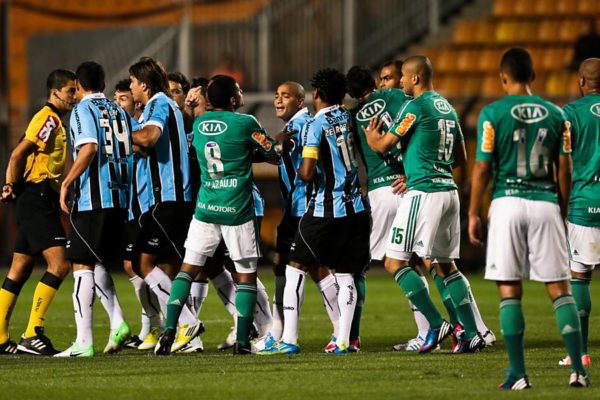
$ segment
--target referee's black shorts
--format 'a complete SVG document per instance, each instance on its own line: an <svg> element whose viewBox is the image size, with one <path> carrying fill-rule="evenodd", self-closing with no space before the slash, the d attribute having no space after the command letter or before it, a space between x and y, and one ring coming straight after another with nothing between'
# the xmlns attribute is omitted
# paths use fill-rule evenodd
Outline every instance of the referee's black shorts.
<svg viewBox="0 0 600 400"><path fill-rule="evenodd" d="M122 262L123 254L122 242L128 214L127 209L112 208L87 211L73 211L70 215L70 223L71 227L67 249L67 259L75 263L94 266L96 262L105 265Z"/></svg>
<svg viewBox="0 0 600 400"><path fill-rule="evenodd" d="M35 255L51 247L62 246L66 246L66 235L60 219L59 195L50 185L46 180L40 183L29 183L25 184L23 192L17 197L16 206L16 214L17 228L14 252L29 255Z"/></svg>
<svg viewBox="0 0 600 400"><path fill-rule="evenodd" d="M305 265L321 264L342 273L362 273L368 265L370 258L370 247L369 243L370 233L370 214L365 211L350 216L338 218L321 218L306 214L301 218L294 241L291 247L290 260Z"/></svg>
<svg viewBox="0 0 600 400"><path fill-rule="evenodd" d="M145 213L141 216L141 225L140 234L138 240L139 248L139 252L156 255L160 258L169 258L176 257L183 260L185 253L184 245L187 235L190 223L193 216L195 206L193 202L182 202L168 201L155 204Z"/></svg>

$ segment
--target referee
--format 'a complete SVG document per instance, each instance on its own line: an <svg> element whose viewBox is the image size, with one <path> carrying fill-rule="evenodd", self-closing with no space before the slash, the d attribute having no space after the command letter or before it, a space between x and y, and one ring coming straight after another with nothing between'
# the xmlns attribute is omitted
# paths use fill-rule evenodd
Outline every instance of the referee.
<svg viewBox="0 0 600 400"><path fill-rule="evenodd" d="M44 319L57 290L70 269L65 256L65 233L60 220L59 191L64 175L64 167L66 152L66 132L60 118L73 108L75 91L75 74L71 71L59 69L50 73L47 79L47 102L31 121L23 138L12 152L6 171L6 182L3 186L0 201L5 202L16 201L17 230L12 263L0 291L0 354L22 353L36 355L52 355L57 353L48 337L44 336ZM35 289L31 312L27 328L18 345L9 339L8 324L18 295L32 271L35 256L41 253L46 261L48 268Z"/></svg>

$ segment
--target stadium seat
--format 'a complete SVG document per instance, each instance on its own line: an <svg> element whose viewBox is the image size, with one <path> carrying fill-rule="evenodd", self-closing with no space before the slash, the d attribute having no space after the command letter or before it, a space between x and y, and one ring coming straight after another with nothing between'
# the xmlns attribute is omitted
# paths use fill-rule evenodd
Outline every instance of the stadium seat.
<svg viewBox="0 0 600 400"><path fill-rule="evenodd" d="M449 72L454 71L456 67L457 61L455 50L447 48L441 50L437 56L436 61L436 65L437 65L436 69L440 72Z"/></svg>
<svg viewBox="0 0 600 400"><path fill-rule="evenodd" d="M578 3L582 0L571 1L573 0L557 0L556 3L556 10L557 14L564 15L570 15L577 14L578 12Z"/></svg>
<svg viewBox="0 0 600 400"><path fill-rule="evenodd" d="M545 42L556 42L560 40L560 36L561 22L558 20L542 20L539 24L536 37L531 38L532 41Z"/></svg>
<svg viewBox="0 0 600 400"><path fill-rule="evenodd" d="M513 11L512 15L517 16L530 16L536 14L536 4L539 1L533 0L521 0L517 1L514 1Z"/></svg>
<svg viewBox="0 0 600 400"><path fill-rule="evenodd" d="M518 24L517 22L508 20L503 20L496 24L495 36L495 40L501 43L508 43L513 42L517 39Z"/></svg>
<svg viewBox="0 0 600 400"><path fill-rule="evenodd" d="M470 73L478 71L478 59L480 56L480 51L472 49L456 51L456 70L462 72L466 72Z"/></svg>
<svg viewBox="0 0 600 400"><path fill-rule="evenodd" d="M514 7L517 2L516 2L512 0L496 0L494 3L493 14L496 16L510 16L514 15Z"/></svg>
<svg viewBox="0 0 600 400"><path fill-rule="evenodd" d="M588 32L589 27L585 20L579 19L571 19L562 21L559 30L559 40L569 42L573 42L580 36Z"/></svg>
<svg viewBox="0 0 600 400"><path fill-rule="evenodd" d="M483 80L481 87L481 95L484 97L500 97L503 93L498 73L489 73L491 74L486 74Z"/></svg>
<svg viewBox="0 0 600 400"><path fill-rule="evenodd" d="M502 53L502 51L498 49L494 49L488 48L480 51L478 61L478 70L481 72L490 72L497 71Z"/></svg>
<svg viewBox="0 0 600 400"><path fill-rule="evenodd" d="M544 16L553 15L557 13L557 2L560 0L535 0L535 12L537 15ZM579 0L575 0L575 2L577 1ZM572 1L574 0L567 0Z"/></svg>
<svg viewBox="0 0 600 400"><path fill-rule="evenodd" d="M478 22L475 34L475 42L482 44L493 43L494 41L496 29L496 25L493 21L489 20L486 20Z"/></svg>
<svg viewBox="0 0 600 400"><path fill-rule="evenodd" d="M545 49L538 64L534 63L534 66L538 66L540 69L547 70L555 70L564 68L571 60L572 53L569 48L561 47L551 47Z"/></svg>
<svg viewBox="0 0 600 400"><path fill-rule="evenodd" d="M456 26L453 37L453 41L458 44L467 44L472 43L476 41L476 33L478 25L478 22L472 21L460 21Z"/></svg>
<svg viewBox="0 0 600 400"><path fill-rule="evenodd" d="M572 74L567 71L560 71L550 74L545 84L545 89L546 95L551 96L564 96L568 95L570 91L569 88L570 85L569 80Z"/></svg>
<svg viewBox="0 0 600 400"><path fill-rule="evenodd" d="M577 10L580 15L584 15L588 16L600 12L600 2L597 1L599 0L579 0L574 3L577 3Z"/></svg>

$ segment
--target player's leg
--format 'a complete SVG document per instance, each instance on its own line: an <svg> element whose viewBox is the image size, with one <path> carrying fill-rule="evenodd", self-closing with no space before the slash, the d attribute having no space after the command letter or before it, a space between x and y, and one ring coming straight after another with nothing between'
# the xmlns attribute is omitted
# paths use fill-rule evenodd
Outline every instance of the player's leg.
<svg viewBox="0 0 600 400"><path fill-rule="evenodd" d="M472 308L476 323L477 327L477 331L481 334L487 346L495 346L496 338L494 334L487 326L484 321L479 309L469 281L465 275L461 273L467 286L471 303Z"/></svg>
<svg viewBox="0 0 600 400"><path fill-rule="evenodd" d="M330 353L335 351L335 345L338 334L339 326L340 313L338 305L338 293L339 285L336 281L336 276L333 275L328 267L318 264L314 264L308 270L309 274L314 282L316 283L323 300L323 305L332 324L333 331L329 342L324 348L325 352ZM303 297L302 297L301 302L303 302Z"/></svg>
<svg viewBox="0 0 600 400"><path fill-rule="evenodd" d="M271 334L274 340L280 340L282 333L284 324L283 303L283 294L285 286L285 270L286 266L289 262L289 253L277 252L274 257L273 262L273 270L275 278L275 288L272 303L272 308L273 324L271 330Z"/></svg>
<svg viewBox="0 0 600 400"><path fill-rule="evenodd" d="M29 277L33 268L33 257L29 255L20 253L13 253L13 259L7 275L0 290L0 354L15 354L17 351L17 344L10 340L9 331L9 324L12 312L18 296L24 284Z"/></svg>

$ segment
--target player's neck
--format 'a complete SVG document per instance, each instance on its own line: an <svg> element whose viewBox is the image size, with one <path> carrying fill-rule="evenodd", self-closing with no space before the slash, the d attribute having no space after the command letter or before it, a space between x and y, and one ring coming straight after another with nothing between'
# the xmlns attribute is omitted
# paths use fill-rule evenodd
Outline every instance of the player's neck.
<svg viewBox="0 0 600 400"><path fill-rule="evenodd" d="M416 98L425 93L431 91L433 91L433 85L429 84L431 85L423 86L416 86L413 88L413 92L414 98Z"/></svg>
<svg viewBox="0 0 600 400"><path fill-rule="evenodd" d="M531 88L530 88L529 84L519 83L515 83L507 85L506 90L506 95L523 96L531 96L532 94Z"/></svg>

